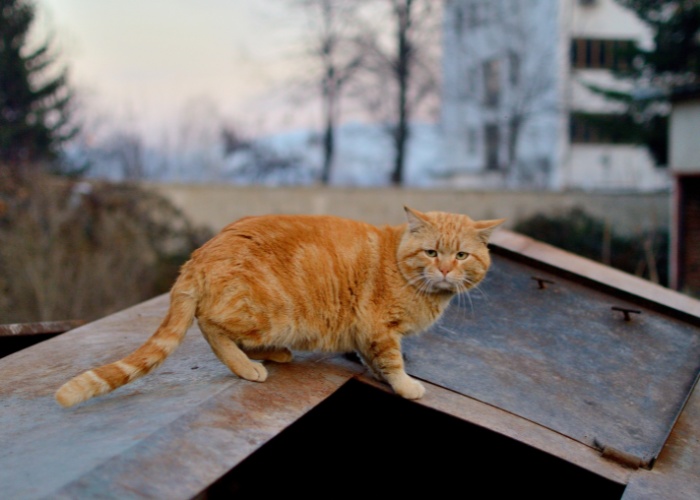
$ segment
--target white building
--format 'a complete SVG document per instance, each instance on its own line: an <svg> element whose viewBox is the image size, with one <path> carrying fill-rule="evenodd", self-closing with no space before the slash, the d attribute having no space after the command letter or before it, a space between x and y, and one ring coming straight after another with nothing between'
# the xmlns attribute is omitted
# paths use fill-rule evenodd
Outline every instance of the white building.
<svg viewBox="0 0 700 500"><path fill-rule="evenodd" d="M610 127L610 115L621 111L616 104L589 90L584 83L606 87L629 88L629 84L615 79L609 70L629 62L622 54L626 46L635 43L648 48L653 42L653 35L644 23L613 0L445 0L442 123L445 140L445 179L452 185L488 188L605 189L654 190L668 188L669 180L665 169L656 168L653 158L645 147L626 142L624 121ZM607 127L598 126L595 118L606 117Z"/></svg>

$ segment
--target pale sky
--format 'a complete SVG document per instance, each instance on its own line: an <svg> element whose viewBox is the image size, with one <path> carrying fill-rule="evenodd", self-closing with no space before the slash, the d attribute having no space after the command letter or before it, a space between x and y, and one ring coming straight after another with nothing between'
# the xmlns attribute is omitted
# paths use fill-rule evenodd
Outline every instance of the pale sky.
<svg viewBox="0 0 700 500"><path fill-rule="evenodd" d="M210 101L227 116L255 122L255 114L270 93L298 74L301 50L298 36L304 25L302 14L289 8L288 0L37 0L37 30L52 32L63 61L70 69L71 83L88 98L92 106L113 117L130 119L153 128L160 123L174 120L186 104L196 99Z"/></svg>

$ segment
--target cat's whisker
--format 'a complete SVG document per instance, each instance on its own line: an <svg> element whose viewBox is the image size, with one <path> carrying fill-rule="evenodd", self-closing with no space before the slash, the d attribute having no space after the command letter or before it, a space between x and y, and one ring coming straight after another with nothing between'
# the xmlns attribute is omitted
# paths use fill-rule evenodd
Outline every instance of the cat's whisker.
<svg viewBox="0 0 700 500"><path fill-rule="evenodd" d="M408 288L412 288L416 296L421 297L429 296L432 292L433 286L429 278L425 276L424 272L420 272L415 275L409 278L403 287L404 289Z"/></svg>
<svg viewBox="0 0 700 500"><path fill-rule="evenodd" d="M418 283L425 281L423 276L422 274L418 274L414 276L407 280L406 285L407 286L412 286Z"/></svg>
<svg viewBox="0 0 700 500"><path fill-rule="evenodd" d="M471 319L474 319L475 315L474 305L472 300L470 291L466 291L466 296L469 302L471 314ZM463 309L466 310L466 307Z"/></svg>
<svg viewBox="0 0 700 500"><path fill-rule="evenodd" d="M421 290L426 284L424 279L422 275L416 275L406 281L402 287L405 291L406 289L413 288L416 294L421 296Z"/></svg>
<svg viewBox="0 0 700 500"><path fill-rule="evenodd" d="M460 335L459 332L457 332L441 324L438 324L438 328L451 334L455 336L459 336Z"/></svg>
<svg viewBox="0 0 700 500"><path fill-rule="evenodd" d="M490 298L483 289L480 285L482 284L479 284L471 288L475 291L479 292L483 298L484 300L488 302L490 299Z"/></svg>
<svg viewBox="0 0 700 500"><path fill-rule="evenodd" d="M415 288L415 294L418 296L423 296L428 295L429 291L430 285L427 281L423 280L422 280L419 285L419 286Z"/></svg>
<svg viewBox="0 0 700 500"><path fill-rule="evenodd" d="M459 309L463 315L466 315L467 305L467 299L469 299L469 303L471 303L468 293L468 289L464 288L460 292L458 296L458 303ZM463 317L466 319L466 316ZM473 311L473 305L472 308Z"/></svg>
<svg viewBox="0 0 700 500"><path fill-rule="evenodd" d="M465 286L463 282L470 282L465 278L459 285L460 292L458 296L458 304L461 310L466 314L467 307L466 306L466 302L463 303L463 301L468 300L469 302L471 313L472 320L474 316L474 305L471 296L470 292L474 289L474 286L470 284L470 286ZM464 319L468 319L466 315Z"/></svg>

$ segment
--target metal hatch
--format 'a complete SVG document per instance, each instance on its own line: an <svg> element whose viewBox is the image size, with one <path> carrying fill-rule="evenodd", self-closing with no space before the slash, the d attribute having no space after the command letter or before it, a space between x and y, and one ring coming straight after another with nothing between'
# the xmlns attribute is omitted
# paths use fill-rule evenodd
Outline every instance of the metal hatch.
<svg viewBox="0 0 700 500"><path fill-rule="evenodd" d="M565 271L512 255L495 247L492 268L486 280L466 297L458 297L440 322L423 335L404 341L407 371L414 376L521 416L608 454L629 465L650 468L660 452L697 379L700 368L700 330L697 319L687 314L674 314L651 301L596 284Z"/></svg>

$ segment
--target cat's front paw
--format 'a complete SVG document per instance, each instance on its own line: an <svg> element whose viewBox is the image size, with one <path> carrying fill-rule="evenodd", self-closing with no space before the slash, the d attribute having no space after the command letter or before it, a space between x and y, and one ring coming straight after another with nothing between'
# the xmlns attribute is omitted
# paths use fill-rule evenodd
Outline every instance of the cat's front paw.
<svg viewBox="0 0 700 500"><path fill-rule="evenodd" d="M425 393L425 387L419 382L407 376L398 383L393 386L394 391L401 396L408 399L420 399Z"/></svg>

